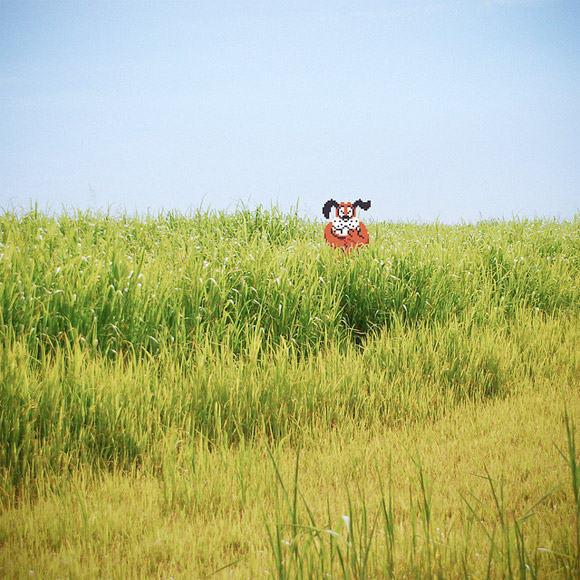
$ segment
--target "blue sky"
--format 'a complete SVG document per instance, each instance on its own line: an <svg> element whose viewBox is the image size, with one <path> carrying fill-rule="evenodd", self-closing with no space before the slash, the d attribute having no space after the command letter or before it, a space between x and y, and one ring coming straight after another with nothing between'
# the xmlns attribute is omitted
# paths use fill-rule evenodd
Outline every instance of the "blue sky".
<svg viewBox="0 0 580 580"><path fill-rule="evenodd" d="M200 207L233 210L240 199L249 207L277 205L285 211L296 205L305 216L322 219L321 206L331 197L339 201L372 200L366 220L459 222L483 219L544 216L568 219L580 212L580 2L576 0L390 0L376 1L258 0L254 1L94 0L0 0L0 208L28 209L32 202L52 211L91 207L131 212L186 211Z"/></svg>

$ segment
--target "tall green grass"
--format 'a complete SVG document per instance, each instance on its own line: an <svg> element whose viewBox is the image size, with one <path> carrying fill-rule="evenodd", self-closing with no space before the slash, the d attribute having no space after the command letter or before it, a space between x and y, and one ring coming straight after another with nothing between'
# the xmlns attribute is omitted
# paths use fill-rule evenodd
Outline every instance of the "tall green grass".
<svg viewBox="0 0 580 580"><path fill-rule="evenodd" d="M533 328L545 316L572 317L558 333L571 332L580 302L580 222L518 221L456 226L400 224L371 224L372 245L346 258L321 242L321 225L260 208L254 212L173 214L130 218L80 212L55 218L34 210L21 216L5 213L0 221L0 386L3 404L0 425L4 445L0 459L11 479L34 478L39 469L81 463L127 467L153 451L168 429L177 430L188 441L200 436L211 443L229 444L264 436L276 440L299 438L316 426L328 429L354 421L361 427L435 418L463 400L501 395L532 369L528 357L535 358Z"/></svg>
<svg viewBox="0 0 580 580"><path fill-rule="evenodd" d="M322 242L323 224L259 207L256 211L175 213L134 217L82 212L52 216L38 211L0 216L0 504L16 511L52 494L70 499L69 482L97 482L105 474L126 476L137 487L141 476L159 481L163 518L205 506L201 481L212 481L207 458L239 452L234 469L240 510L254 499L246 474L256 468L248 450L316 447L336 435L357 440L364 434L429 425L464 407L527 394L554 382L570 390L580 378L580 221L518 220L456 225L370 223L371 245L345 257ZM272 569L279 577L311 577L315 570L340 577L443 577L450 572L467 576L474 562L469 543L476 527L489 541L489 560L503 570L488 577L535 577L531 571L541 569L527 535L527 510L508 517L497 481L487 473L491 495L466 497L461 518L465 526L452 548L439 547L433 515L437 507L423 469L424 457L413 456L418 479L402 516L391 492L380 490L377 505L349 497L338 524L329 507L324 517L299 493L297 464L292 488L286 482L283 466L271 455L278 486L275 522L264 512ZM551 550L570 579L578 572L578 516L574 533ZM578 509L578 464L571 420L565 457L573 477L574 507ZM82 491L74 491L88 535L95 534ZM499 523L492 529L478 524L491 510ZM220 563L224 565L241 555L236 547ZM399 484L385 477L388 489Z"/></svg>
<svg viewBox="0 0 580 580"><path fill-rule="evenodd" d="M273 348L285 343L304 356L325 344L364 339L369 333L401 319L408 323L446 322L450 317L481 323L497 313L510 317L518 308L534 308L548 314L579 308L579 218L565 223L526 220L458 226L399 224L371 224L372 245L341 261L336 252L322 243L322 225L261 208L254 212L242 211L230 216L220 213L194 213L187 217L174 214L131 218L85 213L53 217L34 211L21 216L5 213L0 220L0 333L5 339L14 333L36 353L59 344L82 343L99 352L113 355L128 350L138 355L158 352L162 346L179 344L185 357L209 342L240 354L258 341Z"/></svg>
<svg viewBox="0 0 580 580"><path fill-rule="evenodd" d="M200 438L212 446L224 446L257 440L300 442L318 433L339 429L344 432L435 420L462 403L504 396L540 376L549 376L568 366L570 349L580 342L577 318L558 324L541 321L537 315L520 315L509 331L460 327L457 323L408 329L402 324L367 342L364 352L355 346L341 348L331 347L316 357L301 359L282 347L271 352L266 360L258 361L250 352L241 361L228 350L214 351L211 347L186 360L173 356L170 349L155 357L138 359L121 353L112 361L81 346L58 347L47 362L33 357L25 344L16 342L0 352L0 437L4 444L0 450L0 463L13 483L32 484L39 475L87 465L95 469L127 469L146 460L162 466L169 441L180 441L179 456L193 458ZM570 380L578 379L578 368L572 367Z"/></svg>

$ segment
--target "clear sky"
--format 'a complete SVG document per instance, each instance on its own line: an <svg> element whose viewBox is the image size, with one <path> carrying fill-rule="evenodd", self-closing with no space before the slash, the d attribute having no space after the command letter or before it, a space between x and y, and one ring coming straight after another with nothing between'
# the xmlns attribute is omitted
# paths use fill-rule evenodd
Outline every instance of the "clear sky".
<svg viewBox="0 0 580 580"><path fill-rule="evenodd" d="M101 208L129 212L187 211L198 207L234 210L239 199L248 207L277 205L284 211L296 206L305 216L322 219L321 206L331 197L339 201L372 200L366 219L378 221L476 221L480 219L542 216L568 219L580 212L580 0L255 0L0 0L0 209L26 209L37 201L41 209Z"/></svg>

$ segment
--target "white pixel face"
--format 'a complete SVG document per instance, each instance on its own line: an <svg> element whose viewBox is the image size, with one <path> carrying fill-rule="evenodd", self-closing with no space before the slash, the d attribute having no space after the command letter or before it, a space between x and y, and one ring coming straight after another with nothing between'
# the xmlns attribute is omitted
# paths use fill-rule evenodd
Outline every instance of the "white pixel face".
<svg viewBox="0 0 580 580"><path fill-rule="evenodd" d="M350 230L359 228L359 220L355 215L346 220L341 217L335 217L332 222L333 224L332 228L335 234L341 236L346 236Z"/></svg>

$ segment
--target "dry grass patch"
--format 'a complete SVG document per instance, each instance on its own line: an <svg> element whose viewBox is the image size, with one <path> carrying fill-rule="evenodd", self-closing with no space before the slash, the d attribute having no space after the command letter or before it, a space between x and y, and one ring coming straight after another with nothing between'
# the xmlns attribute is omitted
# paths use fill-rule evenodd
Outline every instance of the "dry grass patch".
<svg viewBox="0 0 580 580"><path fill-rule="evenodd" d="M524 523L528 556L544 577L566 577L549 551L573 554L575 511L569 468L555 448L566 449L564 400L570 417L580 418L580 404L575 387L542 382L531 391L481 405L466 405L434 423L364 433L345 439L338 430L304 446L300 453L297 512L295 516L286 508L283 491L264 444L204 454L198 458L190 504L168 508L162 480L143 472L86 477L81 473L47 491L39 501L23 500L2 514L1 571L6 578L27 578L30 570L44 578L171 578L201 577L239 559L215 577L267 577L266 570L275 575L275 555L265 530L280 525L288 576L300 575L292 558L292 542L303 551L303 576L321 567L342 578L342 568L336 554L332 563L329 529L339 534L338 549L346 536L345 515L370 529L377 512L380 516L368 551L367 578L387 577L390 557L396 573L426 577L426 551L430 548L432 573L442 569L445 577L463 576L464 567L475 577L486 574L491 547L484 526L501 546L501 527L489 481L480 476L490 473L497 493L503 490L503 512L509 522L524 515L548 491L557 489L533 510L534 516ZM282 444L272 452L287 492L292 499L296 451ZM380 505L385 498L393 514L393 555L388 555L387 530ZM311 530L291 527L293 516L299 525L312 526L312 517L321 531L320 546L315 547ZM492 556L492 577L504 577L500 554ZM425 545L425 498L429 506L430 546ZM471 519L466 499L482 517L483 525ZM425 497L420 486L422 479L427 488Z"/></svg>

